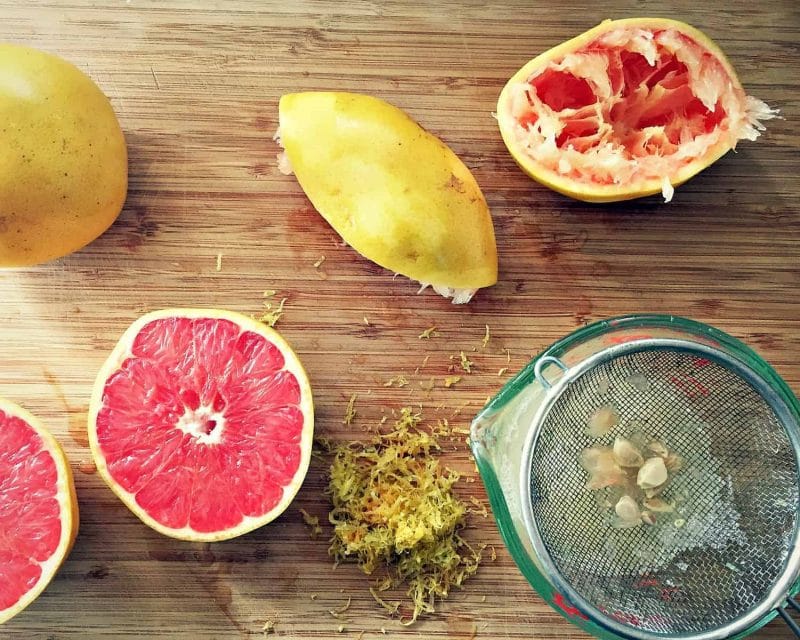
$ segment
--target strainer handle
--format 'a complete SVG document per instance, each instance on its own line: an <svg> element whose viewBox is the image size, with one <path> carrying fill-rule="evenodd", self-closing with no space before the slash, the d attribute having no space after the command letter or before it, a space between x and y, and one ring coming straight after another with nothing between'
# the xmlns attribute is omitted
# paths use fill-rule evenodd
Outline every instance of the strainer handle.
<svg viewBox="0 0 800 640"><path fill-rule="evenodd" d="M552 387L552 383L545 378L543 371L545 366L549 364L555 365L564 372L568 371L568 367L559 359L553 356L544 356L537 360L534 366L534 374L535 378L544 389L548 389Z"/></svg>
<svg viewBox="0 0 800 640"><path fill-rule="evenodd" d="M800 638L800 625L792 619L792 618L786 610L784 606L780 606L777 610L778 613L793 632L797 638ZM787 600L787 604L800 613L800 606L794 598L789 597Z"/></svg>

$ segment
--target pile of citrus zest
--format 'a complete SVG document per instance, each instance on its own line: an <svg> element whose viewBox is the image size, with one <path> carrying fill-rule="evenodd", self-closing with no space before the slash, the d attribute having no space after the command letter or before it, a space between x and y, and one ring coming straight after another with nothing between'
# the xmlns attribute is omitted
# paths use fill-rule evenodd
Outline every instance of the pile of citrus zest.
<svg viewBox="0 0 800 640"><path fill-rule="evenodd" d="M391 432L377 435L370 443L346 443L334 447L328 490L332 504L329 520L334 527L334 534L329 551L337 564L353 558L366 575L380 571L371 594L381 606L394 613L398 609L378 596L380 592L404 586L413 606L411 617L401 622L410 625L422 614L433 612L435 599L446 597L453 586L460 586L476 572L481 558L480 550L473 549L459 534L465 523L467 508L453 493L453 486L459 478L457 473L441 465L433 453L440 449L436 434L418 428L422 416L408 407L402 409Z"/></svg>
<svg viewBox="0 0 800 640"><path fill-rule="evenodd" d="M355 409L355 403L357 398L357 394L353 393L349 399L345 415L343 421L343 425L350 425L358 413Z"/></svg>
<svg viewBox="0 0 800 640"><path fill-rule="evenodd" d="M322 534L322 529L319 523L319 517L310 515L305 509L300 509L300 513L302 517L303 521L311 530L310 534L312 539L316 539L320 535Z"/></svg>
<svg viewBox="0 0 800 640"><path fill-rule="evenodd" d="M420 339L429 339L435 336L436 331L437 333L437 326L432 326L421 333L418 337Z"/></svg>

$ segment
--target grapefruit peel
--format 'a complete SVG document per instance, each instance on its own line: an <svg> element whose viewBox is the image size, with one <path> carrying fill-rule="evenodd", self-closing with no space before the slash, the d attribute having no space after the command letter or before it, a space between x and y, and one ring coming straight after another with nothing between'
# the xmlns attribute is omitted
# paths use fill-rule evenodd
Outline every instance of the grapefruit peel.
<svg viewBox="0 0 800 640"><path fill-rule="evenodd" d="M109 487L142 522L160 533L173 538L190 541L213 542L235 538L267 524L284 512L299 490L306 475L310 461L313 437L314 412L311 388L306 374L298 358L283 337L269 326L236 312L213 309L197 309L186 308L159 310L143 315L126 330L100 370L94 386L88 420L89 443L99 473ZM137 495L123 487L110 469L97 429L98 417L103 410L107 383L125 364L126 360L135 357L132 351L135 339L150 323L173 318L195 320L215 320L232 322L241 328L240 336L248 332L261 336L279 350L284 362L279 372L287 371L298 383L300 400L297 405L303 416L303 424L299 441L300 457L291 482L282 486L282 496L275 506L264 513L253 516L243 514L239 524L212 531L199 531L189 525L178 527L168 526L158 521L137 502ZM174 424L174 428L196 439L199 445L217 445L225 435L225 413L200 405L194 415L185 412ZM206 435L198 425L200 419L216 420L222 427Z"/></svg>
<svg viewBox="0 0 800 640"><path fill-rule="evenodd" d="M778 111L745 93L730 62L716 44L700 31L680 21L656 18L638 18L603 22L594 28L534 58L513 75L500 94L496 115L503 140L517 163L530 177L564 195L590 202L612 202L662 193L666 202L672 199L674 188L709 166L744 139L755 140L765 128L762 122L777 116Z"/></svg>
<svg viewBox="0 0 800 640"><path fill-rule="evenodd" d="M403 110L373 96L340 92L309 92L284 95L279 103L279 129L275 137L284 150L278 156L278 168L285 174L293 173L314 207L346 242L364 257L391 271L421 283L421 291L429 286L455 303L467 303L479 288L491 286L497 282L497 254L492 219L485 199L472 173L448 146L421 127Z"/></svg>

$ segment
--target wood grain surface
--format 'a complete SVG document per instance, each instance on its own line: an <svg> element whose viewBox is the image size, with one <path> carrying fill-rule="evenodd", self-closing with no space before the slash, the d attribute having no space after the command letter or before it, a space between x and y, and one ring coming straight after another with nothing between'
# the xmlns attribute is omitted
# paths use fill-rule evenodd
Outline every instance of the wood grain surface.
<svg viewBox="0 0 800 640"><path fill-rule="evenodd" d="M297 350L311 376L318 414L317 433L335 439L357 438L386 411L420 401L428 418L445 415L461 427L535 353L588 321L631 312L672 312L715 325L749 343L774 365L796 393L800 390L800 165L798 158L800 99L800 12L796 1L622 2L491 2L227 2L63 1L0 0L0 38L56 52L89 73L111 99L126 134L130 157L130 186L125 210L110 230L84 250L49 265L0 273L0 393L39 414L65 446L76 474L82 524L75 548L58 576L34 605L0 629L1 638L260 638L265 620L275 619L275 637L308 638L384 637L577 639L586 637L546 606L530 588L503 547L492 519L472 516L468 538L494 546L498 555L426 620L408 629L387 618L368 593L368 581L353 565L332 569L325 539L311 540L298 510L326 517L324 462L316 459L294 504L275 523L236 540L212 545L181 543L142 526L92 471L84 426L93 378L122 331L144 311L171 306L210 306L258 314L267 288L288 299L278 328ZM596 207L561 197L523 176L506 151L491 113L505 80L531 57L607 18L654 15L683 19L704 30L725 49L748 91L783 111L758 143L747 143L678 190L671 205L656 198ZM350 250L314 211L294 179L276 170L277 100L286 91L337 89L372 93L400 106L450 145L474 172L493 211L500 257L500 282L466 306L457 306L377 267ZM463 349L475 363L475 371L449 390L441 384L454 355ZM465 443L445 452L446 463L477 479ZM755 636L763 640L788 638L788 629L775 622ZM344 631L327 611L341 606L352 597ZM342 425L347 400L358 393L355 424ZM461 492L486 502L482 484L463 482ZM402 372L412 381L406 388L384 387L384 382ZM426 342L419 332L435 324L442 334ZM480 347L486 323L493 335L486 349ZM437 386L429 393L419 388L433 376Z"/></svg>

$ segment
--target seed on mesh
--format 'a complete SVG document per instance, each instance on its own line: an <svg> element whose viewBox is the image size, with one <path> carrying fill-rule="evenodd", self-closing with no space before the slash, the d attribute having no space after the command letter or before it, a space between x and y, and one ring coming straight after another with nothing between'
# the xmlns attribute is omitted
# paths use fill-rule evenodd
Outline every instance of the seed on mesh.
<svg viewBox="0 0 800 640"><path fill-rule="evenodd" d="M640 451L628 440L622 437L618 436L614 440L613 451L614 459L619 466L624 467L640 467L644 464L644 459Z"/></svg>
<svg viewBox="0 0 800 640"><path fill-rule="evenodd" d="M652 489L662 485L668 480L668 472L663 459L660 457L653 457L646 460L639 470L637 476L637 484L643 489Z"/></svg>

